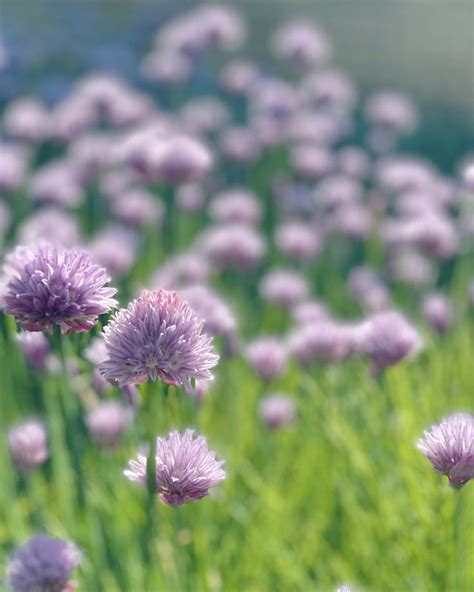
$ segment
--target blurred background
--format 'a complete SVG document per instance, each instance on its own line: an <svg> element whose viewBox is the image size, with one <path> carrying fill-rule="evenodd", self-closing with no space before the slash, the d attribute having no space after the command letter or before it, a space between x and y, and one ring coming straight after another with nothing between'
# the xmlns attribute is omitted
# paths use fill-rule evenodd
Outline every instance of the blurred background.
<svg viewBox="0 0 474 592"><path fill-rule="evenodd" d="M229 4L240 7L251 25L247 44L239 53L269 60L269 37L276 26L291 16L315 17L330 34L337 49L336 62L354 77L362 93L383 87L397 88L409 94L417 103L423 114L422 124L416 137L410 140L410 148L432 159L446 172L451 172L459 158L472 149L474 134L474 2L470 0L241 0ZM150 46L153 33L160 24L175 15L201 3L194 0L89 0L63 2L59 0L2 0L0 8L0 34L11 55L9 68L0 74L0 99L1 103L21 94L35 94L53 102L66 93L74 79L93 68L117 72L141 87L137 64Z"/></svg>

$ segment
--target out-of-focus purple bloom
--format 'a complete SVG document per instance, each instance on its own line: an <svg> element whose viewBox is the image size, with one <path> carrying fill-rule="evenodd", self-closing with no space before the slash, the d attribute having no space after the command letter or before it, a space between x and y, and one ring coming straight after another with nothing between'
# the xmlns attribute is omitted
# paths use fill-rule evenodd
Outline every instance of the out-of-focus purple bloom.
<svg viewBox="0 0 474 592"><path fill-rule="evenodd" d="M117 445L120 441L125 431L133 419L133 414L130 408L123 405L115 401L105 401L98 405L88 413L85 421L94 440L103 448L111 448Z"/></svg>
<svg viewBox="0 0 474 592"><path fill-rule="evenodd" d="M14 144L0 143L0 191L12 192L20 188L25 178L28 162L28 153L23 146Z"/></svg>
<svg viewBox="0 0 474 592"><path fill-rule="evenodd" d="M223 89L232 94L239 95L244 95L248 93L253 85L257 80L259 75L257 68L253 63L241 60L235 60L226 64L220 73L219 80Z"/></svg>
<svg viewBox="0 0 474 592"><path fill-rule="evenodd" d="M352 588L346 585L343 585L338 588L336 592L352 592Z"/></svg>
<svg viewBox="0 0 474 592"><path fill-rule="evenodd" d="M47 340L42 333L32 333L27 331L23 331L16 336L21 350L26 360L31 367L36 370L41 370L45 369L48 355L49 353L49 345Z"/></svg>
<svg viewBox="0 0 474 592"><path fill-rule="evenodd" d="M365 178L368 174L370 170L370 164L368 156L364 150L355 146L349 146L340 149L336 154L337 160L337 165L341 173L350 177Z"/></svg>
<svg viewBox="0 0 474 592"><path fill-rule="evenodd" d="M172 257L167 260L164 265L157 270L154 274L151 281L151 287L154 289L162 288L168 290L177 289L192 285L205 283L211 273L211 269L207 260L198 253L187 252Z"/></svg>
<svg viewBox="0 0 474 592"><path fill-rule="evenodd" d="M112 162L111 150L114 140L114 136L105 133L91 132L83 135L74 140L69 146L67 156L67 162L72 172L76 179L83 183L90 181L101 171Z"/></svg>
<svg viewBox="0 0 474 592"><path fill-rule="evenodd" d="M288 338L288 348L290 353L303 365L309 365L317 361L323 363L332 363L339 362L345 359L353 352L354 346L354 338L355 329L353 326L340 324L330 319L323 318L299 327L290 334Z"/></svg>
<svg viewBox="0 0 474 592"><path fill-rule="evenodd" d="M347 129L347 120L345 116L336 115L332 113L316 111L310 111L302 109L295 112L286 124L284 128L280 126L280 133L282 138L294 142L299 146L322 147L327 147L331 145L342 137ZM304 168L306 159L308 171L307 177L311 178L311 154L317 155L317 151L308 149L299 149L300 156L295 155L296 159L299 159L299 163L295 161L295 167L299 164L302 168L302 176L305 176ZM315 157L312 158L316 161Z"/></svg>
<svg viewBox="0 0 474 592"><path fill-rule="evenodd" d="M291 313L294 320L298 325L305 325L309 323L318 322L324 319L328 319L329 315L328 311L322 303L315 300L309 300L298 303L292 308Z"/></svg>
<svg viewBox="0 0 474 592"><path fill-rule="evenodd" d="M229 223L259 224L261 216L261 206L254 194L244 189L234 188L221 193L215 196L211 202L209 208L210 215L214 222Z"/></svg>
<svg viewBox="0 0 474 592"><path fill-rule="evenodd" d="M30 97L16 99L6 107L3 117L3 126L8 135L13 138L35 143L41 141L46 137L48 130L48 112L44 105L37 99Z"/></svg>
<svg viewBox="0 0 474 592"><path fill-rule="evenodd" d="M110 323L104 329L105 341L109 358L99 366L102 373L107 380L120 386L128 384L138 384L159 379L170 385L183 385L190 388L192 379L210 380L212 376L210 369L217 364L218 356L213 353L212 338L203 332L204 320L200 319L193 309L174 292L159 290L155 292L145 291L126 308L117 312Z"/></svg>
<svg viewBox="0 0 474 592"><path fill-rule="evenodd" d="M325 69L327 70L312 72L302 80L301 93L304 101L319 108L334 110L351 110L355 103L357 98L357 92L354 84L346 73L337 69Z"/></svg>
<svg viewBox="0 0 474 592"><path fill-rule="evenodd" d="M44 207L39 210L23 221L19 227L17 233L18 242L21 244L29 245L43 241L51 241L54 237L54 243L67 248L77 246L80 242L80 233L77 219L69 213L53 207Z"/></svg>
<svg viewBox="0 0 474 592"><path fill-rule="evenodd" d="M309 286L305 277L301 274L290 269L276 268L268 272L262 279L259 285L259 291L262 297L266 300L286 307L290 307L306 299L309 293Z"/></svg>
<svg viewBox="0 0 474 592"><path fill-rule="evenodd" d="M406 190L419 189L424 187L432 182L435 175L433 167L426 161L419 158L400 156L395 156L382 159L378 162L375 174L377 180L381 188L389 193L397 193Z"/></svg>
<svg viewBox="0 0 474 592"><path fill-rule="evenodd" d="M197 183L183 184L176 188L175 195L175 200L177 205L183 212L190 213L195 213L201 210L205 203L206 199L206 195L202 187Z"/></svg>
<svg viewBox="0 0 474 592"><path fill-rule="evenodd" d="M116 305L115 294L117 289L106 287L109 278L104 269L93 263L87 253L77 250L67 250L48 245L44 245L30 251L24 264L18 268L17 274L9 280L5 297L6 313L13 315L18 323L27 331L52 331L53 325L60 325L62 332L79 332L88 331L96 324L98 316L107 312Z"/></svg>
<svg viewBox="0 0 474 592"><path fill-rule="evenodd" d="M107 350L103 336L98 336L93 338L87 347L82 352L85 359L95 366L98 366L107 359Z"/></svg>
<svg viewBox="0 0 474 592"><path fill-rule="evenodd" d="M37 170L35 174L31 178L29 190L34 200L43 203L48 203L64 207L71 207L78 206L82 201L84 196L83 191L75 176L71 165L66 161L61 160L50 163Z"/></svg>
<svg viewBox="0 0 474 592"><path fill-rule="evenodd" d="M441 421L439 425L433 425L429 431L425 431L424 436L418 442L418 447L426 456L437 472L448 477L451 487L458 489L462 487L470 480L474 478L474 417L466 413L457 413Z"/></svg>
<svg viewBox="0 0 474 592"><path fill-rule="evenodd" d="M18 425L10 430L8 434L8 445L10 454L13 462L21 472L26 473L45 462L48 457L47 437L47 432L43 423L35 418Z"/></svg>
<svg viewBox="0 0 474 592"><path fill-rule="evenodd" d="M198 140L186 135L173 134L157 136L155 138L145 137L142 146L135 148L135 154L131 158L131 164L149 181L155 181L171 185L187 183L199 180L208 173L213 163L212 155L206 146Z"/></svg>
<svg viewBox="0 0 474 592"><path fill-rule="evenodd" d="M204 319L204 332L211 336L224 335L228 335L234 333L236 329L236 322L234 316L227 303L219 296L209 288L203 285L194 285L183 288L179 292L180 296L187 302L200 318Z"/></svg>
<svg viewBox="0 0 474 592"><path fill-rule="evenodd" d="M423 288L432 285L435 281L437 276L437 272L433 263L427 258L416 251L408 248L403 248L391 253L389 258L388 267L391 277L396 280L407 284L416 288Z"/></svg>
<svg viewBox="0 0 474 592"><path fill-rule="evenodd" d="M364 310L372 312L377 312L389 307L390 303L390 295L388 290L378 275L373 269L366 267L356 267L350 273L348 280L348 289L350 294L357 300Z"/></svg>
<svg viewBox="0 0 474 592"><path fill-rule="evenodd" d="M278 227L275 233L275 241L276 245L281 252L287 256L299 262L308 261L318 254L322 245L322 238L312 225L307 223L296 220L288 220Z"/></svg>
<svg viewBox="0 0 474 592"><path fill-rule="evenodd" d="M23 546L16 550L8 562L6 573L6 579L9 589L15 592L73 592L72 582L69 581L73 571L79 564L81 560L81 553L73 543L57 538L52 538L46 535L36 535Z"/></svg>
<svg viewBox="0 0 474 592"><path fill-rule="evenodd" d="M392 91L382 91L373 95L367 102L365 112L367 120L371 123L398 134L404 134L411 133L417 126L418 115L415 107L408 97L398 92Z"/></svg>
<svg viewBox="0 0 474 592"><path fill-rule="evenodd" d="M305 20L295 19L286 23L276 31L272 39L272 46L274 54L279 58L297 67L307 67L321 64L327 61L332 53L332 49L328 38L326 34L316 23Z"/></svg>
<svg viewBox="0 0 474 592"><path fill-rule="evenodd" d="M277 393L265 396L261 401L259 407L259 414L264 423L269 427L274 429L290 425L294 422L296 413L296 407L294 402L289 396Z"/></svg>
<svg viewBox="0 0 474 592"><path fill-rule="evenodd" d="M304 143L296 146L292 149L290 156L291 165L295 172L301 177L305 179L314 180L318 179L330 172L334 165L334 158L332 154L326 147L311 143Z"/></svg>
<svg viewBox="0 0 474 592"><path fill-rule="evenodd" d="M251 226L242 224L227 224L209 228L198 238L198 245L211 262L219 269L234 268L242 272L254 269L262 260L266 252L266 245L263 236L255 229Z"/></svg>
<svg viewBox="0 0 474 592"><path fill-rule="evenodd" d="M388 311L375 314L361 325L357 338L357 350L371 359L373 373L377 374L387 367L397 364L405 358L414 356L422 347L421 338L417 331L402 314L394 311Z"/></svg>
<svg viewBox="0 0 474 592"><path fill-rule="evenodd" d="M100 265L104 266L111 275L115 278L123 277L129 270L135 262L139 244L139 237L132 229L119 225L112 224L104 227L92 240L87 247L93 260Z"/></svg>
<svg viewBox="0 0 474 592"><path fill-rule="evenodd" d="M162 48L153 51L144 58L141 65L141 71L147 79L169 86L177 86L182 84L188 80L192 73L192 64L188 57L173 49Z"/></svg>
<svg viewBox="0 0 474 592"><path fill-rule="evenodd" d="M463 168L462 173L462 179L463 183L468 190L474 192L474 160L470 160Z"/></svg>
<svg viewBox="0 0 474 592"><path fill-rule="evenodd" d="M270 381L279 377L285 372L287 361L287 352L283 343L276 338L267 337L257 339L248 345L245 352L245 355L255 373L264 381Z"/></svg>
<svg viewBox="0 0 474 592"><path fill-rule="evenodd" d="M430 293L423 299L422 308L423 315L428 322L438 333L442 334L450 327L453 322L453 318L454 314L453 309L448 299L442 293Z"/></svg>
<svg viewBox="0 0 474 592"><path fill-rule="evenodd" d="M194 431L187 429L182 436L176 431L171 432L166 438L156 438L156 492L162 501L171 505L180 505L200 499L209 495L209 489L216 486L225 479L226 475L222 467L225 461L216 461L215 452L209 449L206 440L203 436L195 437ZM124 471L124 475L130 480L136 482L145 487L147 483L147 458L139 453L138 459L129 461L129 469Z"/></svg>
<svg viewBox="0 0 474 592"><path fill-rule="evenodd" d="M244 164L249 164L255 162L260 156L261 152L261 148L259 140L254 130L243 126L233 126L227 128L220 134L219 145L223 155L229 159Z"/></svg>
<svg viewBox="0 0 474 592"><path fill-rule="evenodd" d="M50 119L49 136L55 140L64 142L72 140L88 130L97 122L97 113L91 103L80 96L76 95L66 98L57 105L54 108L50 113Z"/></svg>
<svg viewBox="0 0 474 592"><path fill-rule="evenodd" d="M229 112L225 104L217 98L210 96L204 96L192 100L186 103L181 110L181 120L185 128L189 133L198 135L215 133L222 128L229 122L230 116Z"/></svg>
<svg viewBox="0 0 474 592"><path fill-rule="evenodd" d="M282 123L287 121L290 116L296 112L298 105L298 96L295 88L290 84L283 80L275 78L264 78L252 86L249 98L249 106L252 118L258 117L262 117Z"/></svg>
<svg viewBox="0 0 474 592"><path fill-rule="evenodd" d="M123 193L116 196L111 205L112 213L121 221L132 226L143 227L151 225L159 225L161 222L165 213L163 203L155 196L150 192L141 188L130 188Z"/></svg>
<svg viewBox="0 0 474 592"><path fill-rule="evenodd" d="M362 196L362 186L358 180L344 175L337 174L325 177L316 187L314 194L315 203L326 211L332 211L341 208L346 208L356 203L360 203Z"/></svg>

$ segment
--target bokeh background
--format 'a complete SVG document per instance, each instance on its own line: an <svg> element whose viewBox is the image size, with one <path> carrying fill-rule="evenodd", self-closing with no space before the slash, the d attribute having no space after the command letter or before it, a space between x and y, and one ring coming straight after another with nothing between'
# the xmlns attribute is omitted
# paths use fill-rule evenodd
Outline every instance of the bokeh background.
<svg viewBox="0 0 474 592"><path fill-rule="evenodd" d="M352 75L364 94L381 87L399 88L415 99L423 114L421 125L409 148L430 158L446 172L451 172L456 162L474 146L474 2L470 0L239 0L228 3L240 8L250 21L250 35L242 53L269 60L269 37L277 25L290 17L305 16L317 19L335 41L337 63ZM144 84L136 65L149 48L153 32L172 16L203 3L195 0L78 0L69 2L58 0L3 0L0 4L0 32L12 54L11 67L1 75L0 101L29 92L53 101L64 94L77 76L95 68L118 72L140 87Z"/></svg>

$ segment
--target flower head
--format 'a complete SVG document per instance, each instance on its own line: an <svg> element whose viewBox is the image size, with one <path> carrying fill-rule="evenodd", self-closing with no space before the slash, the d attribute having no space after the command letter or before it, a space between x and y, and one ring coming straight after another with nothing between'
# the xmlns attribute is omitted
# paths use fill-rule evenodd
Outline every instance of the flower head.
<svg viewBox="0 0 474 592"><path fill-rule="evenodd" d="M166 438L156 438L156 491L163 502L173 505L179 505L203 498L209 494L209 489L219 484L226 476L222 466L225 462L216 460L214 451L209 450L206 440L203 436L194 437L194 431L187 429L182 436L176 431L171 432ZM124 475L130 480L146 486L147 480L146 456L139 454L138 459L129 461L129 469L124 471Z"/></svg>
<svg viewBox="0 0 474 592"><path fill-rule="evenodd" d="M282 426L289 425L294 422L296 410L294 401L289 396L282 394L272 394L264 397L261 402L259 408L259 413L261 418L268 427L273 428L277 428Z"/></svg>
<svg viewBox="0 0 474 592"><path fill-rule="evenodd" d="M22 547L16 550L10 560L7 567L7 583L10 589L16 592L63 592L69 589L69 579L73 571L80 562L81 554L73 543L56 538L52 538L46 535L37 535L32 538Z"/></svg>
<svg viewBox="0 0 474 592"><path fill-rule="evenodd" d="M258 339L249 344L246 351L246 356L252 368L261 379L265 381L269 381L282 375L286 369L287 357L287 352L283 343L277 339L272 337Z"/></svg>
<svg viewBox="0 0 474 592"><path fill-rule="evenodd" d="M13 462L21 472L26 473L43 463L48 458L47 435L46 429L43 423L38 420L33 419L22 423L11 429L8 434L8 445L11 457Z"/></svg>
<svg viewBox="0 0 474 592"><path fill-rule="evenodd" d="M418 442L418 447L426 456L437 472L448 477L450 485L455 489L459 489L474 477L474 418L471 414L457 413L441 421L439 425L433 425L429 431L425 431L424 436Z"/></svg>
<svg viewBox="0 0 474 592"><path fill-rule="evenodd" d="M73 331L80 332L88 331L95 325L98 315L108 312L116 303L114 297L116 289L104 286L109 280L105 270L92 262L88 254L79 250L70 250L48 245L44 245L27 251L8 284L5 298L7 314L11 314L24 329L30 331L51 331L54 325L59 325L63 332Z"/></svg>
<svg viewBox="0 0 474 592"><path fill-rule="evenodd" d="M156 291L145 291L126 308L117 312L111 322L104 330L108 359L99 366L102 373L107 380L120 386L143 383L149 380L155 381L159 379L170 385L183 385L190 388L192 379L210 380L212 376L210 369L217 364L218 356L213 353L212 338L203 333L204 321L197 316L193 309L174 292L163 290Z"/></svg>
<svg viewBox="0 0 474 592"><path fill-rule="evenodd" d="M112 447L120 442L121 437L133 418L133 414L131 409L115 401L104 401L89 412L86 418L86 423L94 440L101 446L105 448Z"/></svg>

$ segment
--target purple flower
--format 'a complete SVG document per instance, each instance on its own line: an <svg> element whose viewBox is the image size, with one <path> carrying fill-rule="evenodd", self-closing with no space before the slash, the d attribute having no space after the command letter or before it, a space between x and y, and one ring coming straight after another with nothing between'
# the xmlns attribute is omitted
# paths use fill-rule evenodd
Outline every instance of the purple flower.
<svg viewBox="0 0 474 592"><path fill-rule="evenodd" d="M277 428L282 426L289 425L294 421L296 409L294 401L286 395L280 394L272 394L264 397L261 402L259 408L259 412L260 416L267 426L271 428Z"/></svg>
<svg viewBox="0 0 474 592"><path fill-rule="evenodd" d="M301 274L290 269L274 268L267 273L262 279L259 285L259 291L262 297L266 300L286 307L290 307L306 299L309 293L309 286L305 277Z"/></svg>
<svg viewBox="0 0 474 592"><path fill-rule="evenodd" d="M269 337L257 339L248 346L246 352L246 356L253 369L260 378L265 381L270 381L282 375L285 370L287 361L287 352L285 347L278 339Z"/></svg>
<svg viewBox="0 0 474 592"><path fill-rule="evenodd" d="M159 290L154 292L146 290L126 308L117 312L110 323L104 330L108 358L99 368L106 379L120 386L143 383L149 380L155 381L159 379L170 385L183 385L190 389L192 379L210 380L212 376L210 369L217 364L218 356L213 353L212 338L203 333L204 321L197 316L193 309L174 292Z"/></svg>
<svg viewBox="0 0 474 592"><path fill-rule="evenodd" d="M38 332L34 333L22 331L21 333L17 334L17 339L19 346L29 365L36 370L41 370L45 369L49 351L49 345L47 340L43 334Z"/></svg>
<svg viewBox="0 0 474 592"><path fill-rule="evenodd" d="M236 329L236 322L233 314L228 305L220 296L204 285L193 285L179 291L179 294L204 321L204 326L203 331L210 336L225 335L233 334Z"/></svg>
<svg viewBox="0 0 474 592"><path fill-rule="evenodd" d="M209 489L217 485L224 480L226 475L222 467L225 461L216 461L215 452L209 449L206 440L203 436L194 437L194 431L187 429L182 436L176 431L171 432L166 438L156 438L156 492L164 503L175 505L179 505L203 498L209 494ZM129 469L124 471L124 475L131 481L135 481L145 487L147 483L147 459L143 454L138 454L138 460L129 460Z"/></svg>
<svg viewBox="0 0 474 592"><path fill-rule="evenodd" d="M73 571L78 565L81 559L81 554L73 543L56 538L52 538L46 535L36 535L23 546L15 551L8 563L6 572L8 588L15 592L63 592L71 589L69 580Z"/></svg>
<svg viewBox="0 0 474 592"><path fill-rule="evenodd" d="M210 215L214 222L229 223L258 224L261 217L261 206L254 194L244 189L235 188L216 195L210 204L209 211Z"/></svg>
<svg viewBox="0 0 474 592"><path fill-rule="evenodd" d="M132 410L115 401L106 401L99 404L87 414L86 423L94 440L101 446L105 448L109 448L119 443L124 432L132 420L133 416Z"/></svg>
<svg viewBox="0 0 474 592"><path fill-rule="evenodd" d="M41 464L48 458L47 435L46 429L43 423L38 420L29 420L11 429L8 434L8 446L12 460L19 470L24 473L28 472Z"/></svg>
<svg viewBox="0 0 474 592"><path fill-rule="evenodd" d="M422 311L425 318L428 322L437 332L441 334L445 332L453 322L453 309L448 299L442 293L430 293L424 299L422 305Z"/></svg>
<svg viewBox="0 0 474 592"><path fill-rule="evenodd" d="M353 326L341 324L328 318L320 318L322 319L312 321L295 329L290 335L288 339L288 346L289 350L301 364L307 365L317 361L324 363L339 362L348 357L352 352L354 345L354 334L355 330Z"/></svg>
<svg viewBox="0 0 474 592"><path fill-rule="evenodd" d="M426 456L437 472L448 477L451 487L459 489L474 477L474 418L471 414L457 413L441 421L439 425L433 425L429 431L425 431L424 436L418 442L418 447Z"/></svg>
<svg viewBox="0 0 474 592"><path fill-rule="evenodd" d="M26 331L52 331L53 325L59 325L63 333L72 331L79 332L89 331L96 324L98 315L108 312L116 303L114 297L116 289L104 286L110 280L104 269L94 264L87 253L77 250L68 250L48 245L43 245L28 252L21 266L17 267L17 273L9 281L5 297L6 313L14 316L16 320Z"/></svg>
<svg viewBox="0 0 474 592"><path fill-rule="evenodd" d="M388 311L374 315L362 324L358 338L358 350L370 358L372 362L372 370L375 375L386 367L394 365L406 357L414 354L422 347L421 338L416 330L403 315L394 311Z"/></svg>

